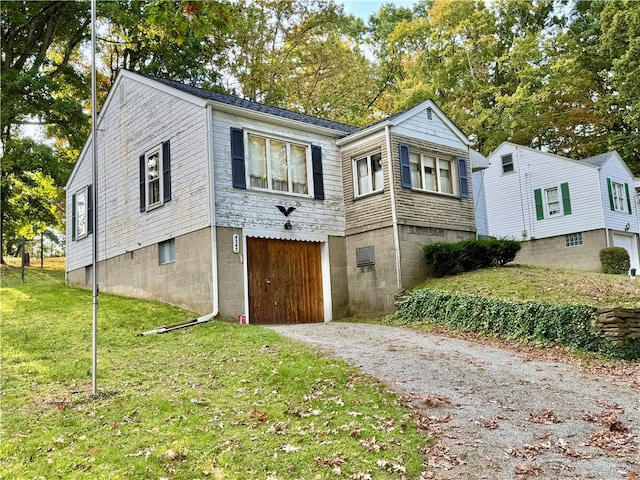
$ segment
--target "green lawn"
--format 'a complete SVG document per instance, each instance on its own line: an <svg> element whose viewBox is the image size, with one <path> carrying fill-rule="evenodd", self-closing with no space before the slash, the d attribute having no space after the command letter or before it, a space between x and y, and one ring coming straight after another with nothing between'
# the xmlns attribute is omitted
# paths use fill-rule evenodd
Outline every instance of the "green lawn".
<svg viewBox="0 0 640 480"><path fill-rule="evenodd" d="M138 337L139 332L191 318L193 314L162 304L100 294L98 350L98 396L91 396L91 341L92 305L90 291L66 287L62 270L30 267L22 285L18 268L5 270L1 280L2 345L0 478L12 479L207 479L234 479L419 478L427 447L435 442L416 426L412 411L396 395L344 363L320 357L310 349L263 328L214 322L161 335Z"/></svg>

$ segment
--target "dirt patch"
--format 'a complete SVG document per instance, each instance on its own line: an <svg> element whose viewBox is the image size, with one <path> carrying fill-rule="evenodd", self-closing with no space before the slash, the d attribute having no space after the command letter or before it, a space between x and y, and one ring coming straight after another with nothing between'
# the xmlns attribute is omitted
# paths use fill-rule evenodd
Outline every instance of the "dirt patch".
<svg viewBox="0 0 640 480"><path fill-rule="evenodd" d="M425 478L443 479L571 479L592 480L637 479L640 474L640 445L637 436L640 431L640 364L624 364L622 375L616 367L611 371L591 365L587 369L552 359L538 358L528 353L446 336L380 325L332 322L324 324L278 326L272 328L282 334L315 346L325 353L344 360L404 395L417 410L418 425L440 441L427 454Z"/></svg>

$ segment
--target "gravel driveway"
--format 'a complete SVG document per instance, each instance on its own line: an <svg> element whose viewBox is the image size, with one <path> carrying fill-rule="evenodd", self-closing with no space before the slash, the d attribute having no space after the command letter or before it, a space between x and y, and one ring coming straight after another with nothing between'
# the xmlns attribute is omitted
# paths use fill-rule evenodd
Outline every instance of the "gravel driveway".
<svg viewBox="0 0 640 480"><path fill-rule="evenodd" d="M628 379L604 374L588 373L570 364L530 359L514 351L434 334L423 334L409 329L369 324L331 322L323 324L288 325L270 327L281 334L310 344L326 354L343 360L381 381L419 407L419 422L441 441L428 452L427 462L434 479L596 479L607 480L640 478L640 450L637 436L640 431L640 391Z"/></svg>

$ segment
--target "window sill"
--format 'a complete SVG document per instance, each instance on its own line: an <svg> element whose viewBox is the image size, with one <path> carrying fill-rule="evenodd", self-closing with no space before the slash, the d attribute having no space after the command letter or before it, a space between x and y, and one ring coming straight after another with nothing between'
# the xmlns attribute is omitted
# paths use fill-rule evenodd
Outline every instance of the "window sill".
<svg viewBox="0 0 640 480"><path fill-rule="evenodd" d="M268 189L264 189L256 187L247 187L245 191L255 192L273 195L284 195L288 197L302 198L309 199L314 199L314 196L310 194L296 193L285 191L272 190Z"/></svg>
<svg viewBox="0 0 640 480"><path fill-rule="evenodd" d="M447 193L436 191L420 189L418 188L412 187L411 190L412 191L423 194L435 195L454 199L462 199L464 198L456 194L451 193Z"/></svg>
<svg viewBox="0 0 640 480"><path fill-rule="evenodd" d="M159 203L148 206L147 207L145 211L146 212L148 212L159 208L163 206L165 204L162 202L160 203Z"/></svg>
<svg viewBox="0 0 640 480"><path fill-rule="evenodd" d="M381 190L376 190L368 193L356 196L354 196L354 201L357 201L363 199L369 198L369 197L384 193L385 189L379 189Z"/></svg>

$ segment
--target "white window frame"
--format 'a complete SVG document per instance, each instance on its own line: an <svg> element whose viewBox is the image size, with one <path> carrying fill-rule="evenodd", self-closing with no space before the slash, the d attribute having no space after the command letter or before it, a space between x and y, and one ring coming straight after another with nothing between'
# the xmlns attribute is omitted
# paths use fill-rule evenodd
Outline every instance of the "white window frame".
<svg viewBox="0 0 640 480"><path fill-rule="evenodd" d="M433 192L453 196L457 195L457 181L454 180L458 178L456 163L453 158L420 152L413 152L409 151L409 163L411 170L411 185L413 189L429 192ZM446 162L449 166L449 182L450 192L444 191L443 187L441 162ZM435 189L426 187L428 175L427 168L434 168ZM415 173L419 173L419 177L420 185L414 185ZM415 165L419 166L420 172L415 172ZM430 160L433 160L433 164L429 166ZM418 158L418 162L412 161Z"/></svg>
<svg viewBox="0 0 640 480"><path fill-rule="evenodd" d="M88 207L89 197L88 199L89 191L88 186L86 186L76 192L75 197L75 240L79 240L88 236ZM83 209L79 208L81 204L80 199L84 196L84 202Z"/></svg>
<svg viewBox="0 0 640 480"><path fill-rule="evenodd" d="M562 216L563 214L561 193L560 188L556 186L544 189L544 204L545 212L548 217ZM554 205L557 204L557 209L552 209L552 205ZM550 195L555 194L555 199Z"/></svg>
<svg viewBox="0 0 640 480"><path fill-rule="evenodd" d="M612 194L614 206L614 211L627 213L627 209L626 205L627 201L626 196L625 189L623 184L618 183L611 181L612 190Z"/></svg>
<svg viewBox="0 0 640 480"><path fill-rule="evenodd" d="M384 177L382 165L382 154L379 152L373 152L363 156L353 158L352 165L354 188L354 194L355 198L361 197L381 192L384 190ZM362 170L358 167L363 164L367 170ZM376 159L379 167L376 171L375 165Z"/></svg>
<svg viewBox="0 0 640 480"><path fill-rule="evenodd" d="M246 173L246 184L248 189L273 192L288 195L309 197L313 197L313 174L311 156L311 145L303 142L295 141L281 137L266 135L257 132L247 131L244 139L245 143ZM266 155L266 186L256 185L252 177L252 152L250 146L251 137L259 138L265 141ZM287 186L287 190L282 190L274 187L274 178L271 151L271 142L285 143ZM292 148L299 147L305 149L305 166L304 170L306 178L306 192L294 192L294 186L295 166L290 160L292 157ZM261 177L254 177L257 179Z"/></svg>
<svg viewBox="0 0 640 480"><path fill-rule="evenodd" d="M583 244L583 237L582 232L578 232L576 233L566 234L565 237L565 246L568 247L578 246Z"/></svg>
<svg viewBox="0 0 640 480"><path fill-rule="evenodd" d="M170 264L175 262L175 239L173 238L158 243L158 252L159 264L162 265Z"/></svg>
<svg viewBox="0 0 640 480"><path fill-rule="evenodd" d="M145 206L147 211L162 206L164 203L164 186L163 151L162 144L160 144L155 147L145 152ZM157 154L157 178L150 178L151 171L150 166L150 158ZM150 201L150 198L153 193L152 185L157 182L158 184L158 200L154 202Z"/></svg>
<svg viewBox="0 0 640 480"><path fill-rule="evenodd" d="M501 158L501 162L502 174L509 174L515 172L515 166L512 153L507 153L509 154L502 155ZM505 169L506 166L510 166L510 168L506 170ZM504 162L508 159L510 161Z"/></svg>

